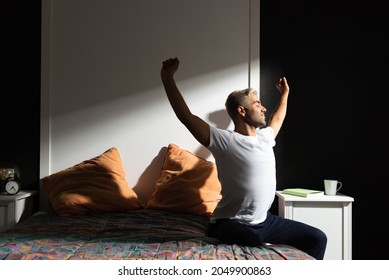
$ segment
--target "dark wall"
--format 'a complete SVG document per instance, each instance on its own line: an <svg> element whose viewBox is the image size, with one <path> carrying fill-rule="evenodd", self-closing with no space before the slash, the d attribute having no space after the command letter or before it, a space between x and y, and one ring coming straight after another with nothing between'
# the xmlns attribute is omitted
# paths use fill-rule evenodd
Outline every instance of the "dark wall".
<svg viewBox="0 0 389 280"><path fill-rule="evenodd" d="M383 227L387 225L384 194L388 185L386 160L388 139L386 131L385 115L387 111L386 99L388 92L386 84L388 59L388 36L385 9L371 1L361 4L349 1L315 1L261 0L260 30L261 98L265 106L273 108L276 98L267 92L274 92L274 84L280 75L286 75L291 88L287 118L277 140L276 153L278 165L278 190L287 187L302 187L323 188L323 178L334 178L343 182L342 193L354 197L352 222L353 228L353 259L387 259L386 253L388 245L379 241L385 241L387 234Z"/></svg>
<svg viewBox="0 0 389 280"><path fill-rule="evenodd" d="M2 13L2 54L3 58L2 71L1 115L0 160L0 167L17 167L21 173L22 189L38 189L40 141L40 71L41 1L35 0L31 1L9 1Z"/></svg>

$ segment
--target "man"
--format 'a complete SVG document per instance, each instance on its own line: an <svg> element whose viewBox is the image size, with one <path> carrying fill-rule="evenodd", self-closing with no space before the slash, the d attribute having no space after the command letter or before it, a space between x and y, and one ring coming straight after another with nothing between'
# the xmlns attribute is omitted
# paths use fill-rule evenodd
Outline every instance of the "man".
<svg viewBox="0 0 389 280"><path fill-rule="evenodd" d="M224 243L252 246L260 246L264 243L285 244L298 248L317 259L323 259L328 239L323 231L303 223L287 219L271 214L269 210L274 200L276 188L276 172L274 152L275 138L280 130L286 115L289 90L289 86L285 77L280 78L276 86L281 95L280 101L271 116L267 127L265 115L266 109L261 103L258 97L257 92L250 88L231 92L226 101L226 109L234 124L234 131L216 128L192 113L183 98L174 80L174 76L179 66L179 58L169 58L162 63L161 78L169 101L177 117L200 143L211 151L214 156L222 189L222 197L210 219L208 234Z"/></svg>

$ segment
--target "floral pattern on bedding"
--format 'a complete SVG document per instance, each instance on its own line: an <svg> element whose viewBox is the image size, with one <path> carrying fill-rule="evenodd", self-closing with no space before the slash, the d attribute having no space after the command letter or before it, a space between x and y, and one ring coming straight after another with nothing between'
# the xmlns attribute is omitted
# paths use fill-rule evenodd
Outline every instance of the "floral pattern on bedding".
<svg viewBox="0 0 389 280"><path fill-rule="evenodd" d="M208 218L199 216L176 214L164 211L143 209L131 211L127 213L109 213L80 216L61 217L52 213L38 213L7 231L0 234L0 259L17 260L66 260L102 260L106 259L113 260L141 259L148 260L209 260L213 259L224 260L276 260L289 259L296 260L313 258L301 251L286 245L269 245L258 247L253 247L221 244L215 239L206 236L206 230L208 223Z"/></svg>

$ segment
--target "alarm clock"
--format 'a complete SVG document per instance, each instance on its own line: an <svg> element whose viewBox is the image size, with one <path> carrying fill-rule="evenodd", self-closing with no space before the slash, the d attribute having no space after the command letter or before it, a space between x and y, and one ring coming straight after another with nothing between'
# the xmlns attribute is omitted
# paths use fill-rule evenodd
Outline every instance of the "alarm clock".
<svg viewBox="0 0 389 280"><path fill-rule="evenodd" d="M18 193L22 187L19 180L9 178L5 183L4 186L5 191L9 194L13 195Z"/></svg>
<svg viewBox="0 0 389 280"><path fill-rule="evenodd" d="M17 168L0 168L0 191L5 192L10 195L14 195L18 193L21 189L21 181L18 179L20 178L19 171Z"/></svg>
<svg viewBox="0 0 389 280"><path fill-rule="evenodd" d="M8 178L5 183L4 186L5 191L9 194L12 195L14 195L18 193L21 189L21 184L19 180L12 178Z"/></svg>

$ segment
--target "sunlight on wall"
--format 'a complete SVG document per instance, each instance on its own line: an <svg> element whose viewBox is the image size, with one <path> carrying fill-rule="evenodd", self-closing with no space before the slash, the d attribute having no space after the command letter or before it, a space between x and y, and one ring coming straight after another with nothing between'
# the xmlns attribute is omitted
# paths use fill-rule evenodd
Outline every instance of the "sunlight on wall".
<svg viewBox="0 0 389 280"><path fill-rule="evenodd" d="M97 155L96 151L102 152L115 145L120 151L130 185L135 185L139 177L162 147L166 147L170 143L174 143L195 153L201 146L177 119L168 101L161 83L160 87L129 95L120 99L96 105L66 114L60 115L53 118L52 135L52 160L51 171L55 172L86 159ZM243 64L186 80L181 80L177 76L177 83L188 105L193 112L215 126L225 126L230 124L227 114L223 115L224 120L217 120L213 122L209 119L209 115L215 112L224 110L224 103L228 94L236 89L247 87L247 64ZM74 154L70 151L79 151ZM210 155L209 160L214 160Z"/></svg>

